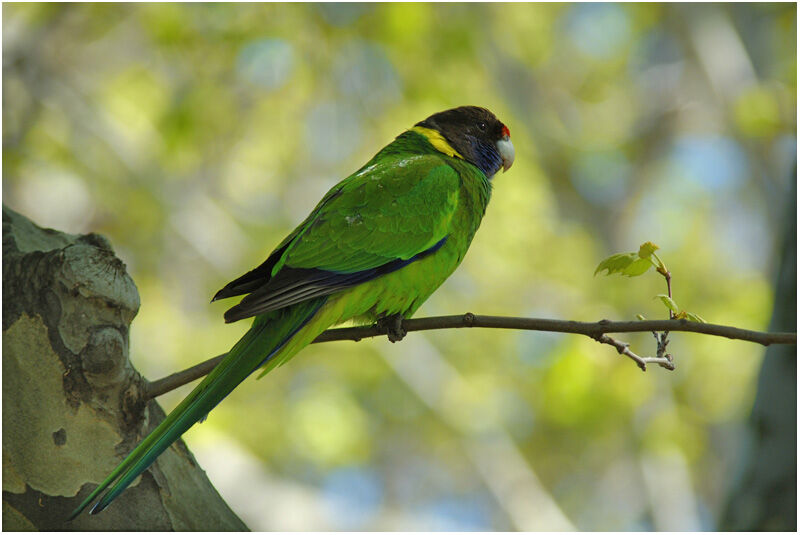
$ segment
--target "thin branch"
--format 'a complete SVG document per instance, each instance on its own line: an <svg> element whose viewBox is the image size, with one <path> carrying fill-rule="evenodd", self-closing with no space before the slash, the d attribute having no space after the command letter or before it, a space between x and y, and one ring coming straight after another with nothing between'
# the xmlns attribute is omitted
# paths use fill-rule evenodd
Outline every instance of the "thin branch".
<svg viewBox="0 0 800 535"><path fill-rule="evenodd" d="M650 254L656 259L656 271L664 277L666 282L667 290L667 294L671 301L672 299L671 274L664 263L654 251ZM671 308L669 314L670 319L674 319L675 315Z"/></svg>
<svg viewBox="0 0 800 535"><path fill-rule="evenodd" d="M145 388L144 397L147 400L157 397L195 380L208 374L223 360L227 353L224 353L200 363L187 369L177 372L155 381L147 383Z"/></svg>
<svg viewBox="0 0 800 535"><path fill-rule="evenodd" d="M654 320L581 322L577 321L497 316L484 316L467 313L462 315L442 316L404 320L401 327L408 332L442 329L479 327L571 333L591 336L610 333L661 331L673 331L692 332L753 342L767 346L773 344L796 344L796 333L769 333L707 323L692 322L687 320ZM385 335L385 331L380 330L375 326L330 329L315 339L314 343L342 340L351 340L356 341L366 338Z"/></svg>
<svg viewBox="0 0 800 535"><path fill-rule="evenodd" d="M671 274L668 270L664 274L664 275L666 282L668 294L668 296L671 300L672 298L671 278ZM670 319L674 319L675 315L673 311L670 308L669 313Z"/></svg>
<svg viewBox="0 0 800 535"><path fill-rule="evenodd" d="M767 346L773 344L796 344L796 333L774 333L755 331L728 326L679 320L610 321L588 322L549 319L475 315L470 312L462 315L442 316L402 320L402 329L408 332L458 328L495 328L569 333L586 335L602 343L614 346L621 353L636 361L638 365L650 362L666 367L664 360L671 360L664 352L666 344L660 345L658 357L639 357L624 344L609 337L603 338L607 333L672 331L696 333L752 342ZM151 399L203 376L207 374L224 358L224 354L190 368L153 382L149 384L144 395L146 399ZM358 341L362 339L387 335L386 327L367 326L330 329L318 336L312 343L346 340Z"/></svg>
<svg viewBox="0 0 800 535"><path fill-rule="evenodd" d="M641 357L630 350L630 344L619 341L605 334L590 337L601 343L615 347L619 353L632 359L639 367L642 371L646 371L646 365L649 363L654 363L671 371L675 369L672 359L669 355L663 355L661 349L663 349L659 340L659 353L657 357Z"/></svg>

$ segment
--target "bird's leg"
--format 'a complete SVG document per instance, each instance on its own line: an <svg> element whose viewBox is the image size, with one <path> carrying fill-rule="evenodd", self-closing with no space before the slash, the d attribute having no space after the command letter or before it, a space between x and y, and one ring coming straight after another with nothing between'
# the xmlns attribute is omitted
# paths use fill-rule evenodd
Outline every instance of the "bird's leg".
<svg viewBox="0 0 800 535"><path fill-rule="evenodd" d="M383 317L377 320L377 325L381 330L385 330L389 340L393 343L402 340L408 332L402 327L403 316L399 313Z"/></svg>

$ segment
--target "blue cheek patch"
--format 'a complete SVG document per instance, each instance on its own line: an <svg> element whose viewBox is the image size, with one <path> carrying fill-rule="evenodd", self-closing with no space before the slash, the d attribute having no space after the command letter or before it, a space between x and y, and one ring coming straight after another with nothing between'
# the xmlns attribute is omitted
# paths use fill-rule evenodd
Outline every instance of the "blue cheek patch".
<svg viewBox="0 0 800 535"><path fill-rule="evenodd" d="M484 142L472 136L466 136L470 142L474 153L475 163L483 172L489 178L496 174L502 166L502 159L497 149L492 145Z"/></svg>

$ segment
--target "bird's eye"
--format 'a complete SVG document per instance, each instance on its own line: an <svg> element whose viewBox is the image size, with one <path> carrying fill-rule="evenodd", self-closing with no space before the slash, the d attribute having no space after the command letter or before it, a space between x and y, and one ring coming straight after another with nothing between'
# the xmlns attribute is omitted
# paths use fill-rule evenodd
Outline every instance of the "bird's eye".
<svg viewBox="0 0 800 535"><path fill-rule="evenodd" d="M478 129L483 132L487 131L486 130L486 123L482 122L478 124Z"/></svg>

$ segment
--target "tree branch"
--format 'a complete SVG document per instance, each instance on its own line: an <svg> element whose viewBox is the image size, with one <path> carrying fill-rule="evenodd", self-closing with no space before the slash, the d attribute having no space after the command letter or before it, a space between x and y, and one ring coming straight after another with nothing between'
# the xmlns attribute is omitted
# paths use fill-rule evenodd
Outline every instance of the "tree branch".
<svg viewBox="0 0 800 535"><path fill-rule="evenodd" d="M670 355L663 355L662 347L660 344L657 357L641 357L630 350L628 343L619 341L605 334L590 337L599 342L605 344L610 345L616 348L618 353L626 356L632 359L639 367L642 371L646 371L646 365L649 363L654 363L671 371L675 369L672 359ZM655 332L657 340L659 340L658 336Z"/></svg>
<svg viewBox="0 0 800 535"><path fill-rule="evenodd" d="M613 321L584 322L548 319L474 315L470 312L462 315L442 316L403 320L401 326L406 332L459 328L495 328L569 333L586 335L599 342L615 347L619 353L632 358L643 371L648 363L654 363L669 369L674 369L671 357L665 354L666 341L659 341L657 357L641 357L632 352L627 344L609 337L606 333L639 332L653 332L658 341L657 331L691 332L757 343L767 346L774 344L796 344L796 333L773 333L747 330L729 326L678 320ZM227 354L222 354L192 367L147 384L145 399L154 398L208 374ZM346 340L358 341L365 338L387 335L387 326L372 325L366 326L330 329L322 333L312 343Z"/></svg>

